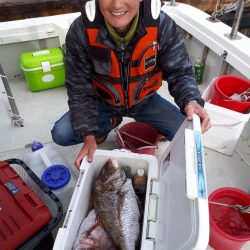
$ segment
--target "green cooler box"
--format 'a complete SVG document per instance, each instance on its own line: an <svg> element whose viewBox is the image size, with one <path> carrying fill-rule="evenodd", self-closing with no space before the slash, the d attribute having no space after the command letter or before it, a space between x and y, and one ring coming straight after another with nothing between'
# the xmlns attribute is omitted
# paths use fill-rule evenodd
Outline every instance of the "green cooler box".
<svg viewBox="0 0 250 250"><path fill-rule="evenodd" d="M27 83L28 88L32 91L39 91L53 88L58 87L64 85L65 79L65 69L63 59L63 54L61 48L49 48L51 49L42 50L31 52L26 52L22 54L20 60L21 68L24 72Z"/></svg>

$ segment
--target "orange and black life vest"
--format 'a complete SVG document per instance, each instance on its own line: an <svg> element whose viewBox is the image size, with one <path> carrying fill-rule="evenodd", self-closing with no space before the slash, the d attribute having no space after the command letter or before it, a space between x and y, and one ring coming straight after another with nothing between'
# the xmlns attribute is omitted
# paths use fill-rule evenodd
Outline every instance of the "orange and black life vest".
<svg viewBox="0 0 250 250"><path fill-rule="evenodd" d="M102 43L98 38L101 21L97 18L91 23L84 18L84 21L89 41L89 56L94 66L94 70L93 83L96 94L109 104L115 106L128 108L138 103L146 97L152 95L155 91L159 89L162 84L162 74L157 65L157 57L159 46L157 41L158 25L159 20L153 20L150 13L144 13L144 20L147 16L147 19L144 23L146 31L145 35L140 38L135 45L129 59L125 64L123 61L123 57L118 55L119 52Z"/></svg>

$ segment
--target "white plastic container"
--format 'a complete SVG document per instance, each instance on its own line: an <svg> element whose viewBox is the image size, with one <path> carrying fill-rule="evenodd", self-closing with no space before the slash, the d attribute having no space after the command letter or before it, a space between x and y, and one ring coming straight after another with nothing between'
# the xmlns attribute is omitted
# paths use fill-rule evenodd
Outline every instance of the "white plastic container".
<svg viewBox="0 0 250 250"><path fill-rule="evenodd" d="M203 136L204 146L224 154L228 155L232 155L233 152L236 146L240 136L244 128L250 117L250 112L249 114L245 114L224 108L210 103L210 101L213 95L215 78L204 92L202 96L206 102L205 104L205 108L208 113L210 117L212 126Z"/></svg>
<svg viewBox="0 0 250 250"><path fill-rule="evenodd" d="M62 228L59 229L53 249L56 250L68 250L72 249L80 224L87 214L91 192L92 183L100 171L106 161L110 158L114 158L118 160L121 166L130 166L133 174L135 174L138 168L142 168L148 176L146 194L141 241L141 250L177 250L206 249L208 244L209 234L209 225L208 206L203 151L201 140L196 143L194 130L185 127L191 124L188 122L182 126L169 147L162 160L159 165L155 156L128 152L123 152L119 150L110 151L102 150L97 150L94 155L94 161L90 164L84 159L80 168L80 175ZM201 137L201 132L197 131L199 139Z"/></svg>
<svg viewBox="0 0 250 250"><path fill-rule="evenodd" d="M33 142L33 148L35 147L34 144L37 143L36 145L42 145L30 152L25 156L24 161L31 169L43 182L46 185L50 188L59 199L62 203L64 212L66 212L68 208L75 186L77 178L73 171L66 165L68 165L65 159L62 157L53 144L49 144L44 146L38 142ZM59 175L62 174L62 176Z"/></svg>

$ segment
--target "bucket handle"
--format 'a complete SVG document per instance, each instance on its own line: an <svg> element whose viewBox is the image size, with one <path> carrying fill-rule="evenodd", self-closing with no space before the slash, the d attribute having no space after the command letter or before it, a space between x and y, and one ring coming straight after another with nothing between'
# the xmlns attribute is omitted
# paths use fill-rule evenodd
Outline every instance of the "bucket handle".
<svg viewBox="0 0 250 250"><path fill-rule="evenodd" d="M157 145L154 145L150 146L144 146L136 148L137 150L150 149L156 149L159 147Z"/></svg>
<svg viewBox="0 0 250 250"><path fill-rule="evenodd" d="M121 142L123 147L126 148L126 146L122 137L118 129L117 133L119 138Z"/></svg>
<svg viewBox="0 0 250 250"><path fill-rule="evenodd" d="M43 50L35 52L31 55L35 57L38 56L50 54L50 50Z"/></svg>
<svg viewBox="0 0 250 250"><path fill-rule="evenodd" d="M153 148L157 149L158 147L157 145L153 145L152 143L142 139L136 136L130 134L126 132L122 131L122 135L123 134L129 137L137 140L146 144L150 144L149 145L140 147L138 148L136 148L131 145L126 141L122 138L121 134L118 129L117 134L121 142L123 147L126 148L128 148L132 150L140 150Z"/></svg>
<svg viewBox="0 0 250 250"><path fill-rule="evenodd" d="M126 132L122 131L122 133L134 139L136 139L144 143L146 143L151 144L149 145L136 148L131 145L126 141L123 139L118 129L117 133L119 138L121 142L123 147L126 148L128 148L132 150L136 150L151 149L156 149L159 147L156 145L152 145L153 144L149 142L137 137L130 134Z"/></svg>
<svg viewBox="0 0 250 250"><path fill-rule="evenodd" d="M128 133L124 131L121 132L121 133L129 137L137 140L151 146L154 145L152 143L138 137Z"/></svg>
<svg viewBox="0 0 250 250"><path fill-rule="evenodd" d="M152 149L157 149L158 147L157 145L153 145L143 146L137 148L132 145L126 141L124 140L123 139L124 146L125 148L129 148L131 150L137 150Z"/></svg>

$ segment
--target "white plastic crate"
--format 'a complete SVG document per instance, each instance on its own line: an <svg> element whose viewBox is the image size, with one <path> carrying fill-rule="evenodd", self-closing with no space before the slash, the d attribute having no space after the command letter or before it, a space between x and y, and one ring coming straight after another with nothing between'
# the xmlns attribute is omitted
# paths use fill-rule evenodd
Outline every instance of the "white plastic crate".
<svg viewBox="0 0 250 250"><path fill-rule="evenodd" d="M205 108L209 115L211 120L212 126L203 136L204 146L227 155L232 155L241 134L244 128L250 117L250 112L249 114L245 114L221 107L210 103L210 101L213 95L214 90L214 86L215 78L204 92L202 96L206 102L205 104Z"/></svg>
<svg viewBox="0 0 250 250"><path fill-rule="evenodd" d="M116 158L122 166L126 165L131 167L133 174L139 168L143 168L148 176L147 185L141 242L141 250L173 250L184 249L188 250L195 249L206 249L208 244L209 232L209 221L206 182L204 164L203 146L201 140L197 144L195 138L195 131L186 127L191 122L187 122L182 127L174 138L172 143L159 164L156 158L151 155L139 154L117 150L112 151L98 150L95 153L93 162L90 164L84 159L81 165L79 178L62 228L60 228L54 244L54 250L68 250L72 249L80 224L87 214L93 180L98 174L104 164L109 158ZM201 139L201 133L198 131L199 138Z"/></svg>

